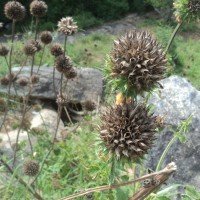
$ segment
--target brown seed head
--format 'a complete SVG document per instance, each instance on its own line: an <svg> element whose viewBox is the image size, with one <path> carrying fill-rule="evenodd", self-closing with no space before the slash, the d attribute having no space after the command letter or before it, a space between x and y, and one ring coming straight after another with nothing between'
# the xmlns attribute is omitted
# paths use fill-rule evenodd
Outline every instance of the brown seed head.
<svg viewBox="0 0 200 200"><path fill-rule="evenodd" d="M7 108L7 104L4 98L0 98L0 112L5 112Z"/></svg>
<svg viewBox="0 0 200 200"><path fill-rule="evenodd" d="M70 69L71 71L72 65L72 63L70 58L66 56L62 55L61 55L57 57L56 56L55 66L58 71L62 73L67 73Z"/></svg>
<svg viewBox="0 0 200 200"><path fill-rule="evenodd" d="M28 84L28 80L26 78L22 77L17 80L17 81L20 86L26 86Z"/></svg>
<svg viewBox="0 0 200 200"><path fill-rule="evenodd" d="M74 22L72 17L65 17L67 18L62 18L58 23L58 31L66 35L72 35L77 32L78 27L76 22Z"/></svg>
<svg viewBox="0 0 200 200"><path fill-rule="evenodd" d="M64 72L64 76L68 79L72 79L76 77L77 75L77 73L74 68L71 68L70 70L65 73Z"/></svg>
<svg viewBox="0 0 200 200"><path fill-rule="evenodd" d="M189 0L188 3L188 9L191 14L197 14L200 10L200 1L198 0Z"/></svg>
<svg viewBox="0 0 200 200"><path fill-rule="evenodd" d="M25 8L20 2L14 1L10 1L6 3L4 8L4 12L7 18L15 21L21 21L25 16Z"/></svg>
<svg viewBox="0 0 200 200"><path fill-rule="evenodd" d="M165 55L164 53L156 41L152 39L151 35L144 31L141 32L137 31L133 31L128 33L122 37L118 40L114 41L114 46L111 52L111 60L113 65L112 68L112 74L115 74L116 77L124 77L128 83L131 88L138 93L142 93L142 92L151 90L154 86L158 84L158 81L164 78L164 74L166 70L165 64L166 62Z"/></svg>
<svg viewBox="0 0 200 200"><path fill-rule="evenodd" d="M101 127L100 136L103 141L109 150L116 155L118 159L124 157L128 159L132 159L136 161L143 157L153 145L153 142L155 138L154 134L156 133L156 128L155 117L151 114L149 114L149 108L145 104L139 103L141 104L123 102L125 103L108 108L102 115L101 118L102 123Z"/></svg>
<svg viewBox="0 0 200 200"><path fill-rule="evenodd" d="M40 36L40 39L42 43L46 45L50 43L51 43L53 38L52 39L52 35L50 31L43 31Z"/></svg>
<svg viewBox="0 0 200 200"><path fill-rule="evenodd" d="M47 10L48 6L47 5L44 1L38 0L33 0L31 4L30 5L30 12L33 16L41 18L42 17L46 15Z"/></svg>
<svg viewBox="0 0 200 200"><path fill-rule="evenodd" d="M60 106L68 106L69 102L67 98L60 94L57 95L56 103Z"/></svg>
<svg viewBox="0 0 200 200"><path fill-rule="evenodd" d="M52 55L56 57L61 55L64 54L64 51L62 47L59 43L54 43L51 47L51 49L50 50Z"/></svg>
<svg viewBox="0 0 200 200"><path fill-rule="evenodd" d="M0 79L1 85L4 85L5 86L9 84L9 78L6 76L5 76Z"/></svg>
<svg viewBox="0 0 200 200"><path fill-rule="evenodd" d="M37 161L33 160L27 160L29 161L25 161L23 165L23 170L25 175L30 176L36 176L38 174L39 170L39 165Z"/></svg>
<svg viewBox="0 0 200 200"><path fill-rule="evenodd" d="M89 100L88 100L84 102L83 105L84 110L88 111L92 111L96 109L96 105L93 101Z"/></svg>
<svg viewBox="0 0 200 200"><path fill-rule="evenodd" d="M6 46L2 45L0 45L0 56L7 56L9 52L9 50Z"/></svg>
<svg viewBox="0 0 200 200"><path fill-rule="evenodd" d="M35 84L39 82L39 76L37 75L32 75L30 79L31 84Z"/></svg>
<svg viewBox="0 0 200 200"><path fill-rule="evenodd" d="M24 52L26 56L32 56L37 52L41 50L42 48L41 44L37 41L33 40L31 40L27 42L24 47Z"/></svg>

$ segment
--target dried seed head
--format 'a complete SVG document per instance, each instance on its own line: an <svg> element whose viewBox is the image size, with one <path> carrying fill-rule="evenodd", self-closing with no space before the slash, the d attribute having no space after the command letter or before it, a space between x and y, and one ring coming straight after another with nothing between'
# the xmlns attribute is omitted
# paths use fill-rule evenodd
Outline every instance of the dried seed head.
<svg viewBox="0 0 200 200"><path fill-rule="evenodd" d="M164 128L165 122L165 118L162 116L156 116L155 122L158 128Z"/></svg>
<svg viewBox="0 0 200 200"><path fill-rule="evenodd" d="M72 63L70 58L66 56L62 55L61 55L57 57L56 56L55 66L58 71L62 73L67 73L70 69L71 71L72 65Z"/></svg>
<svg viewBox="0 0 200 200"><path fill-rule="evenodd" d="M41 18L42 17L46 15L47 10L48 6L47 5L44 1L38 0L33 0L31 4L30 5L30 12L33 16Z"/></svg>
<svg viewBox="0 0 200 200"><path fill-rule="evenodd" d="M92 111L96 109L96 105L93 101L89 100L88 100L84 102L83 105L84 110L88 111Z"/></svg>
<svg viewBox="0 0 200 200"><path fill-rule="evenodd" d="M196 14L200 11L200 1L198 0L189 0L188 3L188 10L191 14L195 15Z"/></svg>
<svg viewBox="0 0 200 200"><path fill-rule="evenodd" d="M42 43L46 45L50 43L51 43L53 38L52 39L52 35L50 31L43 31L40 36L40 39Z"/></svg>
<svg viewBox="0 0 200 200"><path fill-rule="evenodd" d="M76 77L77 75L77 73L74 68L71 68L70 70L65 73L64 72L64 76L68 79L72 79Z"/></svg>
<svg viewBox="0 0 200 200"><path fill-rule="evenodd" d="M0 80L2 86L3 84L5 86L9 84L9 79L6 75L4 78L3 76Z"/></svg>
<svg viewBox="0 0 200 200"><path fill-rule="evenodd" d="M25 16L25 8L20 2L14 1L10 1L6 3L4 8L4 12L7 18L15 21L21 21Z"/></svg>
<svg viewBox="0 0 200 200"><path fill-rule="evenodd" d="M22 77L17 80L17 81L20 86L26 86L28 84L28 80L25 78Z"/></svg>
<svg viewBox="0 0 200 200"><path fill-rule="evenodd" d="M57 97L56 102L58 105L59 106L68 106L69 102L69 100L67 98L60 94L58 94Z"/></svg>
<svg viewBox="0 0 200 200"><path fill-rule="evenodd" d="M141 104L123 102L125 103L108 108L102 115L101 118L102 123L101 127L100 136L103 141L109 150L116 155L118 159L124 157L128 159L132 159L136 161L143 157L148 151L152 146L155 138L154 134L156 133L156 128L155 117L149 113L149 108L145 104L139 103Z"/></svg>
<svg viewBox="0 0 200 200"><path fill-rule="evenodd" d="M77 23L73 21L73 18L71 17L65 17L67 18L62 18L58 23L58 31L66 35L72 35L77 32L78 26L76 25Z"/></svg>
<svg viewBox="0 0 200 200"><path fill-rule="evenodd" d="M4 98L0 98L0 112L5 112L7 109L7 104Z"/></svg>
<svg viewBox="0 0 200 200"><path fill-rule="evenodd" d="M38 174L39 170L39 165L37 161L33 160L27 160L29 161L25 161L23 165L23 170L25 175L30 176L36 176Z"/></svg>
<svg viewBox="0 0 200 200"><path fill-rule="evenodd" d="M10 73L12 74L8 74L7 77L11 82L14 82L17 78L16 74L14 73Z"/></svg>
<svg viewBox="0 0 200 200"><path fill-rule="evenodd" d="M35 84L39 82L39 76L37 75L32 75L30 79L30 83L33 84Z"/></svg>
<svg viewBox="0 0 200 200"><path fill-rule="evenodd" d="M157 85L158 85L158 81L164 78L164 74L166 70L164 66L166 62L165 55L164 53L156 41L152 39L151 35L146 32L133 31L128 33L124 36L118 40L114 41L114 46L111 52L111 60L113 65L112 68L112 74L116 77L122 77L126 79L129 85L135 92L140 93L150 90Z"/></svg>
<svg viewBox="0 0 200 200"><path fill-rule="evenodd" d="M56 57L64 54L64 51L62 47L59 43L54 43L51 47L51 49L50 50L52 55Z"/></svg>
<svg viewBox="0 0 200 200"><path fill-rule="evenodd" d="M40 43L37 41L31 40L27 42L24 47L24 52L26 56L33 56L34 54L42 49L42 47Z"/></svg>
<svg viewBox="0 0 200 200"><path fill-rule="evenodd" d="M6 46L2 45L0 45L0 56L7 56L9 52L9 50Z"/></svg>

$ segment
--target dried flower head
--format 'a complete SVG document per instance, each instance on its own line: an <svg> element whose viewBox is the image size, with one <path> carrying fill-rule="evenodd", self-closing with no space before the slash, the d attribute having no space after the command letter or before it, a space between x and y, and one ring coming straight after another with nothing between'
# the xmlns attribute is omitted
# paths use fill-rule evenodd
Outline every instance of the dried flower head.
<svg viewBox="0 0 200 200"><path fill-rule="evenodd" d="M1 44L0 47L0 56L7 56L9 52L9 49L5 46Z"/></svg>
<svg viewBox="0 0 200 200"><path fill-rule="evenodd" d="M20 2L14 1L10 1L6 3L4 8L4 12L7 18L15 21L21 21L25 16L25 8Z"/></svg>
<svg viewBox="0 0 200 200"><path fill-rule="evenodd" d="M42 43L46 45L50 43L51 43L53 38L52 39L52 35L50 31L43 31L40 36L40 39Z"/></svg>
<svg viewBox="0 0 200 200"><path fill-rule="evenodd" d="M48 6L47 5L44 1L40 0L33 0L30 5L30 12L33 16L41 18L42 17L46 15Z"/></svg>
<svg viewBox="0 0 200 200"><path fill-rule="evenodd" d="M30 79L30 83L33 84L35 84L39 82L39 76L37 75L32 75Z"/></svg>
<svg viewBox="0 0 200 200"><path fill-rule="evenodd" d="M0 79L1 85L4 85L5 86L9 84L9 78L6 76L5 76Z"/></svg>
<svg viewBox="0 0 200 200"><path fill-rule="evenodd" d="M36 176L38 174L39 170L39 165L37 161L33 160L27 160L29 161L25 161L23 165L23 170L25 175L30 176Z"/></svg>
<svg viewBox="0 0 200 200"><path fill-rule="evenodd" d="M58 23L58 31L66 35L72 35L77 32L78 27L76 22L74 22L72 17L65 17L67 18L62 18Z"/></svg>
<svg viewBox="0 0 200 200"><path fill-rule="evenodd" d="M23 77L22 77L17 80L17 81L20 86L26 86L28 83L28 79Z"/></svg>
<svg viewBox="0 0 200 200"><path fill-rule="evenodd" d="M102 115L101 118L102 123L101 127L100 136L107 147L110 151L116 155L118 159L123 157L137 161L145 155L152 146L155 138L154 134L156 133L156 128L155 117L149 113L149 109L146 105L142 103L138 104L134 103L128 103L124 102L123 104L108 108Z"/></svg>
<svg viewBox="0 0 200 200"><path fill-rule="evenodd" d="M17 75L14 73L9 74L7 75L8 81L9 79L12 83L13 82L17 79Z"/></svg>
<svg viewBox="0 0 200 200"><path fill-rule="evenodd" d="M34 54L42 49L41 44L37 41L31 40L27 42L24 47L24 52L26 56L33 56Z"/></svg>
<svg viewBox="0 0 200 200"><path fill-rule="evenodd" d="M59 55L61 56L56 57L55 66L58 71L62 73L67 73L70 69L71 71L72 66L72 62L70 58L64 55Z"/></svg>
<svg viewBox="0 0 200 200"><path fill-rule="evenodd" d="M70 69L70 70L65 73L64 72L64 76L68 79L72 79L76 77L77 75L77 73L75 69L73 68Z"/></svg>
<svg viewBox="0 0 200 200"><path fill-rule="evenodd" d="M4 98L0 98L0 112L5 112L7 109L7 104Z"/></svg>
<svg viewBox="0 0 200 200"><path fill-rule="evenodd" d="M83 105L84 110L88 111L92 111L96 109L96 105L93 101L89 100L88 100L84 102Z"/></svg>
<svg viewBox="0 0 200 200"><path fill-rule="evenodd" d="M64 51L62 47L59 43L54 43L51 47L51 49L50 50L52 55L56 57L64 54Z"/></svg>
<svg viewBox="0 0 200 200"><path fill-rule="evenodd" d="M133 31L128 33L122 37L118 40L114 41L114 46L111 52L112 72L113 77L121 78L127 82L129 87L137 93L141 93L145 91L148 91L154 88L158 83L158 81L164 78L164 74L166 70L164 66L166 62L165 55L164 53L156 41L152 39L151 35L144 31Z"/></svg>
<svg viewBox="0 0 200 200"><path fill-rule="evenodd" d="M69 100L67 98L60 94L57 95L56 103L60 106L67 106L69 104Z"/></svg>

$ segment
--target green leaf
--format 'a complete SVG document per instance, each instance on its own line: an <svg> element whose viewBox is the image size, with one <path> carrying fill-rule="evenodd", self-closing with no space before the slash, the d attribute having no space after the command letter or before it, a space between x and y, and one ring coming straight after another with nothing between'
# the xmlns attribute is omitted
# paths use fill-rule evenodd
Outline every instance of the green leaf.
<svg viewBox="0 0 200 200"><path fill-rule="evenodd" d="M195 190L197 189L193 186L187 186L185 187L187 195L191 197L193 199L199 200L200 198L200 193Z"/></svg>
<svg viewBox="0 0 200 200"><path fill-rule="evenodd" d="M174 184L172 185L167 187L157 193L157 195L160 195L158 196L162 195L166 195L170 196L178 193L173 191L174 190L175 190L179 187L183 185L179 184Z"/></svg>
<svg viewBox="0 0 200 200"><path fill-rule="evenodd" d="M171 200L171 198L169 198L166 196L160 196L155 198L157 199L155 200Z"/></svg>
<svg viewBox="0 0 200 200"><path fill-rule="evenodd" d="M192 199L187 195L182 195L181 198L181 200L194 200Z"/></svg>
<svg viewBox="0 0 200 200"><path fill-rule="evenodd" d="M129 194L128 189L124 187L123 189L121 188L116 189L116 200L119 200L128 199Z"/></svg>

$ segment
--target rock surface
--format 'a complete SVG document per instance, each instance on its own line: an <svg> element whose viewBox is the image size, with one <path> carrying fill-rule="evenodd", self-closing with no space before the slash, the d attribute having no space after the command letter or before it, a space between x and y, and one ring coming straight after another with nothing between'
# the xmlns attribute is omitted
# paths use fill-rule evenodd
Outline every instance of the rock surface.
<svg viewBox="0 0 200 200"><path fill-rule="evenodd" d="M181 124L181 120L186 120L193 113L192 121L186 141L184 144L178 141L175 142L170 149L166 157L163 167L171 161L175 161L177 165L177 171L171 179L171 183L190 184L194 185L199 188L200 182L200 169L199 165L200 161L200 143L199 145L200 137L200 91L198 91L184 78L176 76L172 76L167 78L161 82L164 88L159 95L155 94L151 97L150 102L155 105L155 114L163 115L168 126L164 129L162 134L157 135L156 143L154 149L149 153L150 167L155 168L160 157L162 153L173 136L173 134L170 130L170 126L175 129Z"/></svg>
<svg viewBox="0 0 200 200"><path fill-rule="evenodd" d="M103 93L103 74L98 70L90 68L76 68L78 74L76 78L67 81L64 77L63 86L63 93L71 102L76 103L82 103L88 100L92 100L97 102L99 97L101 100ZM53 67L42 66L38 74L40 78L38 83L34 84L31 93L31 98L46 99L50 99L55 100L57 96L59 90L60 84L60 78L61 76L59 72L55 71L55 89L54 91L53 78ZM17 75L17 80L14 82L15 88L11 87L11 94L15 96L15 89L17 92L18 96L24 96L28 91L29 86L20 86L18 82L19 79L22 78L28 79L30 75L30 67L23 67L22 72ZM9 87L1 85L0 88L0 92L7 93ZM12 69L13 73L17 74L20 68L17 67ZM32 72L37 72L37 66L35 66Z"/></svg>

